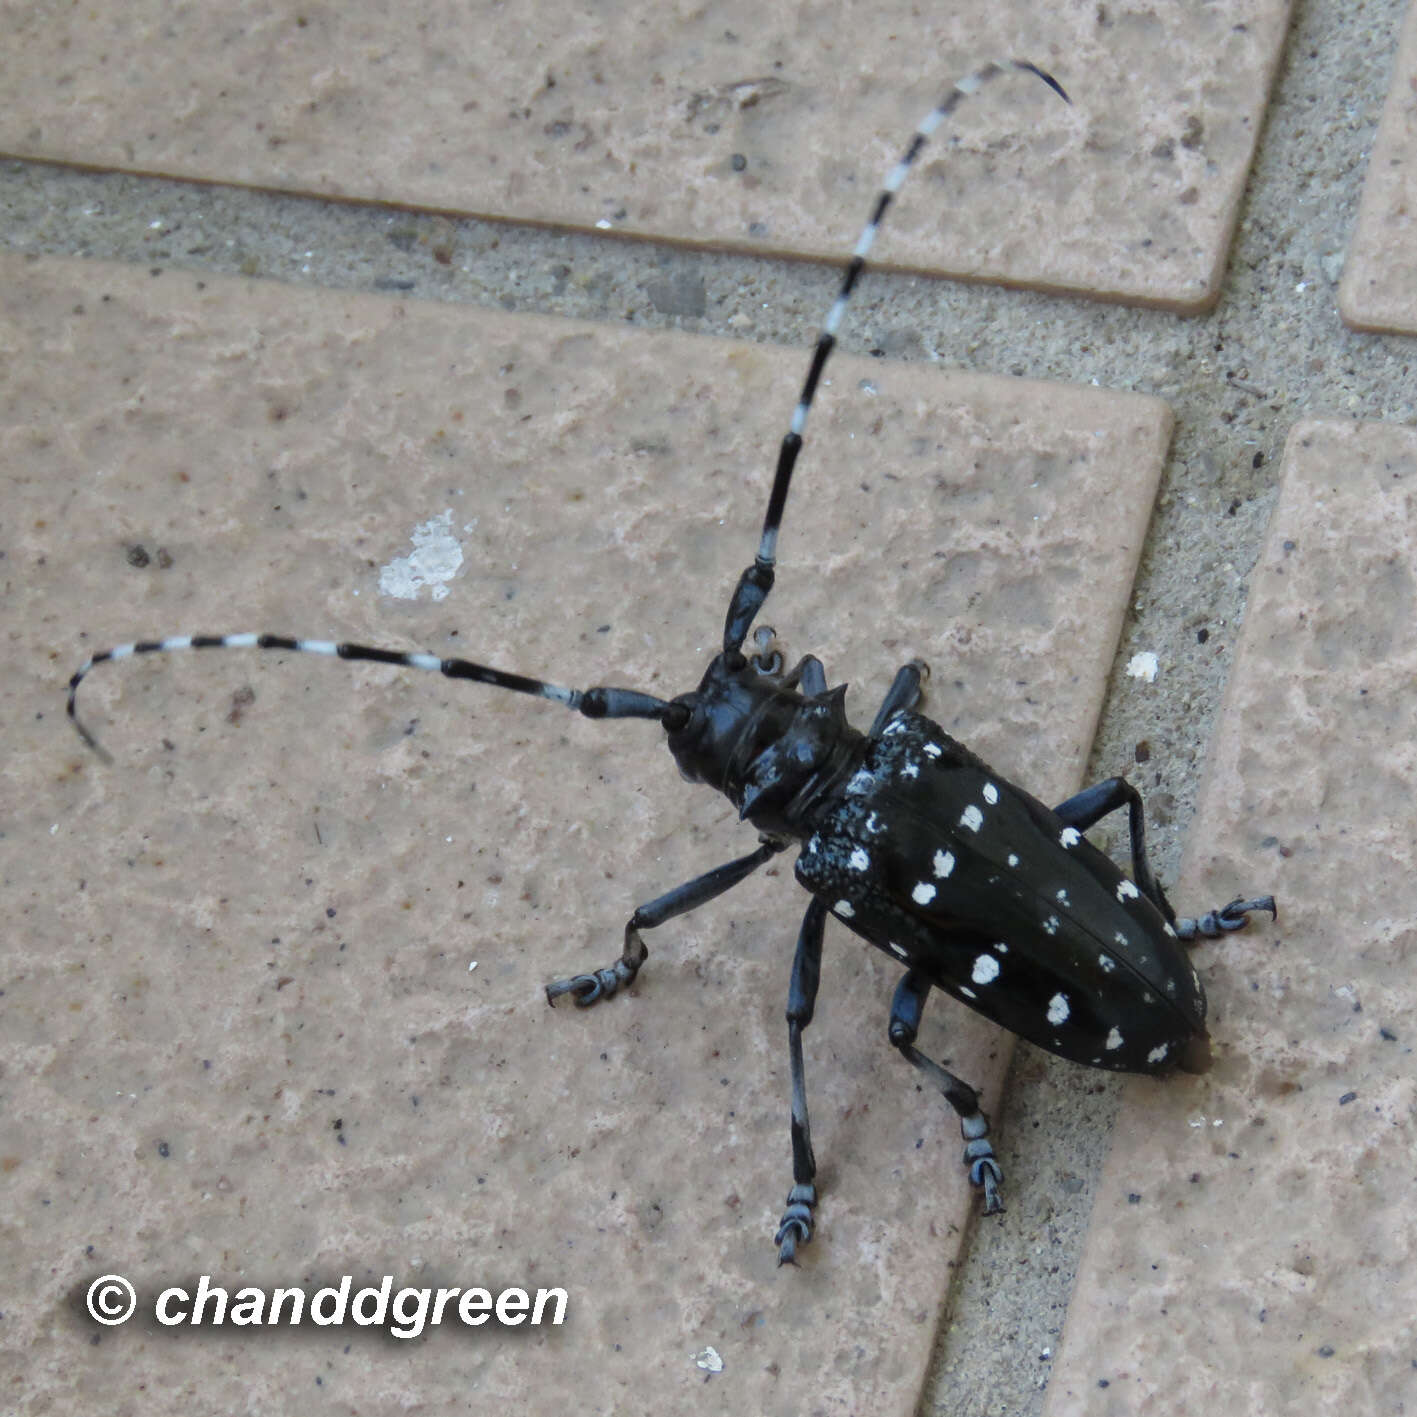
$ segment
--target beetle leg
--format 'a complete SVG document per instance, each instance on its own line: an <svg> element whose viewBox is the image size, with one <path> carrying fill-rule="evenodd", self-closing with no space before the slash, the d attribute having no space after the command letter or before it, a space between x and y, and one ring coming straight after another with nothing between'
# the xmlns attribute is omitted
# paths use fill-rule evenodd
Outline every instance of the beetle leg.
<svg viewBox="0 0 1417 1417"><path fill-rule="evenodd" d="M1144 805L1139 791L1122 777L1114 777L1081 791L1054 809L1055 814L1067 825L1084 832L1107 815L1125 805L1128 809L1132 870L1135 883L1145 896L1160 910L1167 921L1175 923L1176 915L1164 892L1156 880L1146 854Z"/></svg>
<svg viewBox="0 0 1417 1417"><path fill-rule="evenodd" d="M1155 878L1146 855L1144 808L1140 794L1134 786L1121 777L1114 777L1078 793L1054 809L1055 814L1068 826L1085 831L1106 815L1124 805L1128 807L1133 876L1138 887L1161 911L1180 939L1189 941L1199 937L1214 938L1246 927L1248 912L1267 911L1277 919L1277 909L1272 895L1247 901L1239 897L1218 910L1209 912L1197 918L1178 918Z"/></svg>
<svg viewBox="0 0 1417 1417"><path fill-rule="evenodd" d="M805 697L814 698L827 692L828 687L825 670L820 660L810 654L802 658L789 674L786 681L787 687L800 687L800 691Z"/></svg>
<svg viewBox="0 0 1417 1417"><path fill-rule="evenodd" d="M612 965L594 972L558 980L546 986L547 1001L554 1006L557 997L570 992L578 1006L586 1007L617 992L618 987L631 983L647 957L647 951L640 934L641 930L654 928L675 917L693 910L738 884L770 858L785 848L785 844L764 838L757 851L713 869L637 908L625 927L623 954Z"/></svg>
<svg viewBox="0 0 1417 1417"><path fill-rule="evenodd" d="M915 1048L914 1044L931 984L919 971L911 970L902 978L892 1001L889 1031L890 1041L909 1062L934 1082L961 1119L961 1132L966 1144L963 1158L973 1185L982 1188L985 1196L984 1214L1000 1213L1005 1209L999 1194L1002 1172L989 1139L988 1119L979 1107L978 1094L972 1087Z"/></svg>
<svg viewBox="0 0 1417 1417"><path fill-rule="evenodd" d="M920 660L914 660L899 669L890 688L873 721L868 737L874 739L880 735L886 724L897 712L913 709L920 702L922 681L929 673L927 664Z"/></svg>
<svg viewBox="0 0 1417 1417"><path fill-rule="evenodd" d="M815 1184L816 1164L811 1143L801 1039L802 1032L812 1020L820 973L826 904L815 896L804 915L791 972L787 1012L791 1075L791 1133L794 1180L774 1242L779 1248L778 1265L796 1263L797 1246L811 1241L814 1209L817 1198Z"/></svg>

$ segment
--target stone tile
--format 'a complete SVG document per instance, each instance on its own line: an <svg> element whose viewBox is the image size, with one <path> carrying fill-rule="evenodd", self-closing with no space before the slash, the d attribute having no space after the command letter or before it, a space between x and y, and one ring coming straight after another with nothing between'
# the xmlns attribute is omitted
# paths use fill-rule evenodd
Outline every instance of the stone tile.
<svg viewBox="0 0 1417 1417"><path fill-rule="evenodd" d="M543 704L419 673L251 651L154 656L97 667L79 705L115 760L105 765L80 746L63 718L63 683L89 651L138 637L262 629L460 653L579 685L610 680L669 695L693 686L715 645L728 589L753 551L777 439L805 368L805 352L495 313L79 263L0 257L0 425L9 518L4 833L9 854L0 1147L10 1269L0 1380L38 1406L118 1413L287 1403L295 1391L374 1413L473 1398L525 1413L576 1407L800 1412L803 1390L845 1411L912 1412L950 1265L972 1212L956 1123L885 1045L894 968L834 929L807 1059L822 1185L821 1228L799 1272L776 1272L770 1239L790 1180L783 997L803 897L784 863L650 939L651 961L632 991L591 1012L546 1008L545 981L611 959L632 905L752 846L721 797L682 786L652 724L596 724ZM1057 799L1079 782L1171 425L1165 404L1146 398L843 358L830 368L788 516L771 619L796 651L820 650L866 720L899 662L932 657L931 712L1018 779ZM88 1279L125 1272L147 1293L209 1273L230 1286L329 1282L566 1287L572 1306L564 1328L514 1335L432 1335L428 1353L354 1329L275 1341L246 1331L179 1338L149 1322L100 1336L77 1313ZM1008 1041L964 1011L941 1004L921 1041L995 1096ZM463 557L442 598L380 595L380 577L434 521ZM693 1357L711 1345L725 1366L710 1378Z"/></svg>
<svg viewBox="0 0 1417 1417"><path fill-rule="evenodd" d="M0 58L0 152L773 252L839 257L852 246L871 199L917 122L953 80L996 53L1016 53L1052 67L1074 95L1074 109L1022 78L965 107L928 155L878 254L885 261L929 271L1196 310L1213 303L1287 24L1285 0L1224 0L1205 6L1166 0L1137 11L1080 0L1049 8L931 9L889 0L866 13L838 5L763 6L735 0L696 10L567 7L534 0L513 12L494 5L478 16L418 1L395 9L366 1L315 9L267 0L242 7L239 22L215 24L207 10L137 0L118 8L25 11Z"/></svg>
<svg viewBox="0 0 1417 1417"><path fill-rule="evenodd" d="M1417 333L1417 5L1409 7L1393 70L1391 84L1367 170L1357 223L1346 259L1339 293L1341 314L1348 325L1363 330Z"/></svg>
<svg viewBox="0 0 1417 1417"><path fill-rule="evenodd" d="M1246 621L1177 901L1218 903L1241 891L1274 890L1279 922L1201 948L1195 955L1209 992L1217 1064L1205 1078L1133 1083L1119 1120L1046 1409L1049 1414L1351 1412L1404 1412L1417 1400L1417 1236L1412 1204L1417 1028L1417 882L1412 801L1417 787L1417 638L1412 571L1417 490L1417 433L1391 426L1305 421L1290 435L1279 502L1253 578Z"/></svg>

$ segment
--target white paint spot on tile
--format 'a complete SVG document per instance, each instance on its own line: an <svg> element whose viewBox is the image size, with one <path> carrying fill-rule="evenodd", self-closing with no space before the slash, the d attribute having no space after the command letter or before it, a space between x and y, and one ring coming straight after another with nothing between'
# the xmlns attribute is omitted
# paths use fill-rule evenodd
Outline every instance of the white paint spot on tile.
<svg viewBox="0 0 1417 1417"><path fill-rule="evenodd" d="M1129 676L1140 679L1149 684L1155 682L1159 669L1158 657L1154 652L1146 651L1133 655L1128 663L1126 671Z"/></svg>
<svg viewBox="0 0 1417 1417"><path fill-rule="evenodd" d="M448 586L463 562L463 552L452 526L453 513L451 509L415 527L411 536L413 550L408 556L395 559L380 569L379 588L382 595L414 601L426 590L430 599L440 602L449 594Z"/></svg>

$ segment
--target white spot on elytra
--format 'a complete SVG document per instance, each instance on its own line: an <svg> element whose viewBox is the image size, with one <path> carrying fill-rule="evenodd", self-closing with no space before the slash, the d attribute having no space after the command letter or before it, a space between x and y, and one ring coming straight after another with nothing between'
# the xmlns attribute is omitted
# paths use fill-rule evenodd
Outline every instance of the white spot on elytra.
<svg viewBox="0 0 1417 1417"><path fill-rule="evenodd" d="M967 986L958 985L959 992L967 998L974 1000L977 996L974 991Z"/></svg>
<svg viewBox="0 0 1417 1417"><path fill-rule="evenodd" d="M918 777L918 766L914 763L908 762L901 767L901 777L913 778Z"/></svg>
<svg viewBox="0 0 1417 1417"><path fill-rule="evenodd" d="M1081 839L1081 835L1074 827L1065 827L1060 835L1060 843L1066 848L1076 846Z"/></svg>
<svg viewBox="0 0 1417 1417"><path fill-rule="evenodd" d="M1149 1051L1147 1058L1148 1062L1155 1064L1164 1060L1169 1050L1169 1044L1163 1044Z"/></svg>
<svg viewBox="0 0 1417 1417"><path fill-rule="evenodd" d="M979 808L971 804L964 811L960 819L960 825L977 833L983 825L983 814Z"/></svg>
<svg viewBox="0 0 1417 1417"><path fill-rule="evenodd" d="M1173 939L1178 938L1177 933L1169 922L1163 924L1163 932L1169 937Z"/></svg>
<svg viewBox="0 0 1417 1417"><path fill-rule="evenodd" d="M1008 953L1008 945L1003 942L995 942L993 947L998 953L1003 954Z"/></svg>
<svg viewBox="0 0 1417 1417"><path fill-rule="evenodd" d="M982 795L985 802L990 805L996 805L999 799L999 795L997 787L991 783L986 783L982 791Z"/></svg>
<svg viewBox="0 0 1417 1417"><path fill-rule="evenodd" d="M852 918L854 915L854 909L848 900L843 899L836 902L833 908L838 915L844 918Z"/></svg>
<svg viewBox="0 0 1417 1417"><path fill-rule="evenodd" d="M1130 939L1123 933L1119 931L1114 934L1114 941L1120 948L1127 949L1130 945Z"/></svg>
<svg viewBox="0 0 1417 1417"><path fill-rule="evenodd" d="M1051 1024L1057 1025L1066 1021L1070 1015L1070 1007L1066 995L1060 992L1056 994L1049 1000L1046 1017Z"/></svg>
<svg viewBox="0 0 1417 1417"><path fill-rule="evenodd" d="M876 812L871 812L865 824L865 830L871 834L880 834L884 829L879 822Z"/></svg>
<svg viewBox="0 0 1417 1417"><path fill-rule="evenodd" d="M1042 927L1046 933L1052 935L1056 933L1060 925L1060 921L1056 915L1049 915L1042 923Z"/></svg>
<svg viewBox="0 0 1417 1417"><path fill-rule="evenodd" d="M917 904L926 905L932 901L936 894L935 886L927 882L918 882L912 890L912 898Z"/></svg>
<svg viewBox="0 0 1417 1417"><path fill-rule="evenodd" d="M945 850L937 850L933 859L933 866L934 874L939 878L946 878L951 874L956 863L953 854Z"/></svg>
<svg viewBox="0 0 1417 1417"><path fill-rule="evenodd" d="M413 550L408 556L396 558L380 569L379 588L382 594L407 600L416 600L425 589L432 600L441 602L449 593L448 582L453 579L464 559L461 545L453 531L453 511L450 509L415 527L411 535Z"/></svg>
<svg viewBox="0 0 1417 1417"><path fill-rule="evenodd" d="M1124 1041L1121 1032L1114 1026L1107 1036L1104 1046L1107 1051L1113 1051L1121 1047Z"/></svg>
<svg viewBox="0 0 1417 1417"><path fill-rule="evenodd" d="M923 752L931 758L937 758L941 756L943 750L940 745L933 742L928 742L923 745Z"/></svg>
<svg viewBox="0 0 1417 1417"><path fill-rule="evenodd" d="M1070 899L1066 889L1061 889L1056 892L1056 898L1058 902L1066 907L1070 905Z"/></svg>
<svg viewBox="0 0 1417 1417"><path fill-rule="evenodd" d="M854 871L863 872L868 870L871 864L869 855L864 849L857 847L852 852L848 860L848 864Z"/></svg>
<svg viewBox="0 0 1417 1417"><path fill-rule="evenodd" d="M872 774L865 770L860 770L846 783L844 790L846 794L859 795L867 792L872 784Z"/></svg>
<svg viewBox="0 0 1417 1417"><path fill-rule="evenodd" d="M909 955L907 951L894 941L888 942L890 950L903 960L909 959Z"/></svg>
<svg viewBox="0 0 1417 1417"><path fill-rule="evenodd" d="M981 954L974 960L971 975L974 982L981 985L993 982L998 976L1000 972L1000 966L998 960L989 954Z"/></svg>
<svg viewBox="0 0 1417 1417"><path fill-rule="evenodd" d="M1134 883L1126 879L1119 881L1117 889L1117 897L1120 902L1139 897L1139 892Z"/></svg>
<svg viewBox="0 0 1417 1417"><path fill-rule="evenodd" d="M1109 956L1105 954L1099 954L1097 958L1097 963L1102 970L1107 973L1113 972L1116 968L1116 962Z"/></svg>
<svg viewBox="0 0 1417 1417"><path fill-rule="evenodd" d="M902 716L896 715L886 726L882 731L882 736L904 732L907 726Z"/></svg>
<svg viewBox="0 0 1417 1417"><path fill-rule="evenodd" d="M1015 853L1010 853L1007 858L1007 864L1012 868L1016 868L1020 863L1020 859Z"/></svg>

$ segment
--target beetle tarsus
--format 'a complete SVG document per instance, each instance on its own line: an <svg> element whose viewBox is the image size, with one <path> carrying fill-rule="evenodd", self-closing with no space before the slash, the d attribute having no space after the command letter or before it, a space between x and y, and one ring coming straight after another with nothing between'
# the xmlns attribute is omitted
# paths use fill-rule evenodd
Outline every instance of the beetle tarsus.
<svg viewBox="0 0 1417 1417"><path fill-rule="evenodd" d="M972 1186L984 1191L985 1200L983 1213L987 1215L1005 1212L999 1189L1003 1179L1003 1174L990 1141L988 1119L982 1111L976 1111L970 1115L961 1117L961 1134L965 1140L964 1159Z"/></svg>
<svg viewBox="0 0 1417 1417"><path fill-rule="evenodd" d="M1267 912L1277 920L1277 908L1273 895L1249 900L1237 898L1217 910L1211 911L1197 918L1178 918L1174 927L1179 939L1190 941L1199 938L1218 938L1225 934L1243 929L1248 923L1248 915L1252 912Z"/></svg>
<svg viewBox="0 0 1417 1417"><path fill-rule="evenodd" d="M773 1241L779 1246L778 1267L787 1264L796 1265L797 1246L809 1243L813 1233L813 1211L817 1198L816 1187L810 1184L794 1184L788 1195L782 1220Z"/></svg>
<svg viewBox="0 0 1417 1417"><path fill-rule="evenodd" d="M571 994L577 1007L589 1007L604 998L612 997L621 986L632 983L648 952L636 930L627 930L625 953L612 965L589 973L554 981L546 986L547 1002L554 1007L556 999L565 994Z"/></svg>

